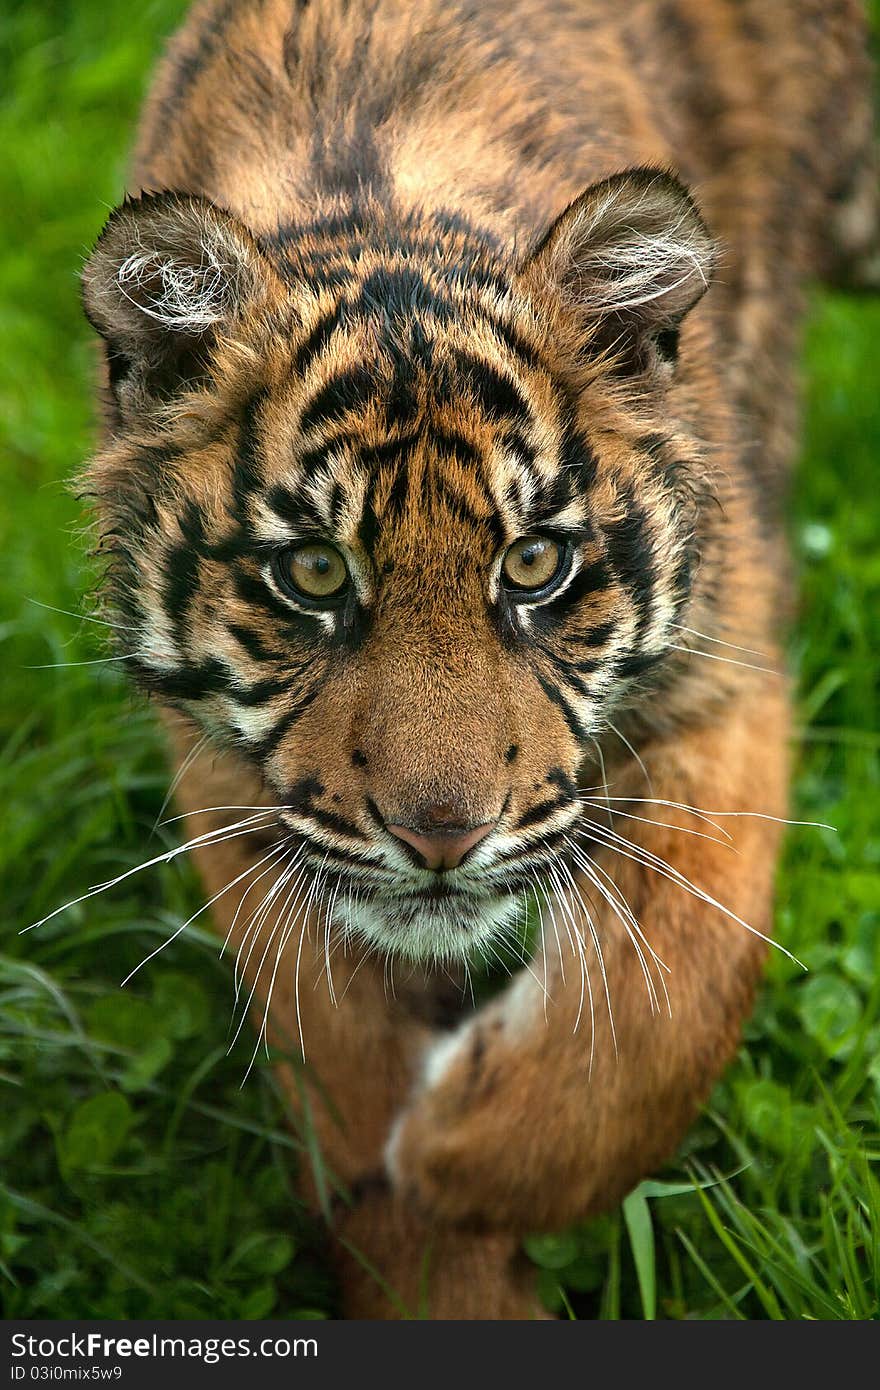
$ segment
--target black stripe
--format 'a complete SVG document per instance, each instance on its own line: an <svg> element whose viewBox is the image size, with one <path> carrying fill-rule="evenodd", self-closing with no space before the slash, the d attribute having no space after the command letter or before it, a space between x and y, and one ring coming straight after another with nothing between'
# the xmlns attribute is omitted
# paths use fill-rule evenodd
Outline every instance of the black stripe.
<svg viewBox="0 0 880 1390"><path fill-rule="evenodd" d="M516 867L525 870L531 865L538 867L554 863L555 856L550 856L547 851L563 847L569 827L562 827L543 834L537 839L528 839L527 850L538 848L540 852L537 858L528 857L524 852L523 845L515 846L497 857L494 863L501 864L513 862ZM524 886L534 887L534 881L526 878Z"/></svg>
<svg viewBox="0 0 880 1390"><path fill-rule="evenodd" d="M543 370L549 374L543 364L536 348L523 337L516 328L492 314L481 304L476 307L476 317L483 321L504 345L529 368Z"/></svg>
<svg viewBox="0 0 880 1390"><path fill-rule="evenodd" d="M334 845L327 846L322 843L314 844L314 854L320 854L322 866L328 864L336 864L351 868L363 869L367 868L384 869L384 864L377 860L364 857L355 852L349 851L342 846Z"/></svg>
<svg viewBox="0 0 880 1390"><path fill-rule="evenodd" d="M500 246L499 240L494 234L472 222L466 215L456 209L435 209L430 214L430 221L444 233L477 243L475 253L483 254L497 250Z"/></svg>
<svg viewBox="0 0 880 1390"><path fill-rule="evenodd" d="M573 640L586 646L598 647L607 645L617 629L617 624L613 619L592 628L581 634L576 635Z"/></svg>
<svg viewBox="0 0 880 1390"><path fill-rule="evenodd" d="M391 383L383 394L382 399L389 427L393 427L414 420L418 412L419 405L412 365L404 356L396 354Z"/></svg>
<svg viewBox="0 0 880 1390"><path fill-rule="evenodd" d="M295 373L303 375L314 360L325 350L334 331L339 326L343 305L343 300L314 326L306 340L298 347L294 355L292 365Z"/></svg>
<svg viewBox="0 0 880 1390"><path fill-rule="evenodd" d="M198 701L210 695L225 691L228 683L227 672L216 659L210 658L199 665L183 664L173 672L158 672L138 661L133 664L145 685L172 700Z"/></svg>
<svg viewBox="0 0 880 1390"><path fill-rule="evenodd" d="M419 434L411 432L378 445L360 447L357 451L358 460L370 469L377 469L403 460L408 461L418 446Z"/></svg>
<svg viewBox="0 0 880 1390"><path fill-rule="evenodd" d="M495 512L491 499L485 498L487 509L485 514L478 513L471 504L469 498L454 490L450 482L440 470L433 470L431 477L431 492L438 503L443 506L455 517L474 529L483 528L488 530L496 547L501 547L505 538L503 524Z"/></svg>
<svg viewBox="0 0 880 1390"><path fill-rule="evenodd" d="M283 484L274 484L264 499L271 509L282 519L294 526L300 527L307 525L319 531L323 530L326 525L325 518L311 499Z"/></svg>
<svg viewBox="0 0 880 1390"><path fill-rule="evenodd" d="M249 498L263 483L261 442L261 412L269 392L264 388L250 397L243 408L240 427L237 452L233 475L233 515L242 524L246 518Z"/></svg>
<svg viewBox="0 0 880 1390"><path fill-rule="evenodd" d="M281 717L274 727L256 744L256 751L259 758L265 762L275 751L282 740L293 726L314 701L322 687L319 683L310 691L300 697L294 707Z"/></svg>
<svg viewBox="0 0 880 1390"><path fill-rule="evenodd" d="M227 630L253 660L260 662L279 662L285 659L285 654L279 650L269 647L254 629L235 623L228 623Z"/></svg>
<svg viewBox="0 0 880 1390"><path fill-rule="evenodd" d="M402 460L395 471L391 487L388 492L386 499L386 511L388 515L392 516L401 514L405 508L409 490L410 473L407 460Z"/></svg>
<svg viewBox="0 0 880 1390"><path fill-rule="evenodd" d="M575 779L562 768L557 766L550 769L546 777L547 783L556 786L571 800L576 796L578 789Z"/></svg>
<svg viewBox="0 0 880 1390"><path fill-rule="evenodd" d="M227 685L227 692L236 702L246 708L251 708L267 703L281 695L289 692L295 679L295 674L291 673L285 679L269 677L245 686L229 681Z"/></svg>
<svg viewBox="0 0 880 1390"><path fill-rule="evenodd" d="M304 631L306 622L311 629L313 620L280 600L268 587L263 579L243 569L235 569L234 574L234 581L237 594L245 602L261 608L269 613L281 623L288 630L292 628Z"/></svg>
<svg viewBox="0 0 880 1390"><path fill-rule="evenodd" d="M522 830L536 825L550 818L556 811L571 804L572 800L571 796L562 796L557 798L547 799L537 804L521 816L514 826L514 830Z"/></svg>
<svg viewBox="0 0 880 1390"><path fill-rule="evenodd" d="M362 283L359 295L352 305L352 313L370 316L380 314L387 323L404 318L415 313L427 311L439 322L447 322L454 314L454 306L448 296L438 294L416 269L404 266L391 268L380 267L372 271Z"/></svg>
<svg viewBox="0 0 880 1390"><path fill-rule="evenodd" d="M329 502L329 508L332 525L338 529L348 498L340 480L335 478L332 484Z"/></svg>
<svg viewBox="0 0 880 1390"><path fill-rule="evenodd" d="M547 697L561 710L570 731L579 742L586 738L586 730L559 689L538 673L537 678Z"/></svg>
<svg viewBox="0 0 880 1390"><path fill-rule="evenodd" d="M338 212L323 218L317 218L310 221L279 225L275 233L271 234L271 241L288 241L300 238L324 237L332 241L363 235L365 226L363 210L353 203L347 210Z"/></svg>
<svg viewBox="0 0 880 1390"><path fill-rule="evenodd" d="M300 423L303 432L334 422L353 410L366 408L376 397L378 386L373 373L364 366L358 366L341 373L325 384L311 400L302 415Z"/></svg>
<svg viewBox="0 0 880 1390"><path fill-rule="evenodd" d="M321 827L342 834L359 841L365 841L369 838L354 823L343 817L332 812L322 810L314 806L309 807L308 816Z"/></svg>
<svg viewBox="0 0 880 1390"><path fill-rule="evenodd" d="M375 494L378 481L378 475L374 473L369 479L362 506L362 512L358 527L358 537L364 549L368 555L372 555L379 533L379 522L375 505Z"/></svg>
<svg viewBox="0 0 880 1390"><path fill-rule="evenodd" d="M658 664L666 653L633 653L629 656L618 660L616 674L621 679L632 679L642 675Z"/></svg>
<svg viewBox="0 0 880 1390"><path fill-rule="evenodd" d="M534 478L536 486L543 481L535 469L536 453L533 447L528 443L520 432L512 429L506 433L503 441L505 449L514 456L518 464L529 472L530 476Z"/></svg>
<svg viewBox="0 0 880 1390"><path fill-rule="evenodd" d="M479 261L472 255L465 254L462 259L451 266L445 267L440 273L444 282L452 286L468 290L478 289L491 291L501 297L510 293L510 283L504 276L487 265ZM448 254L448 248L441 243L438 249L441 255Z"/></svg>
<svg viewBox="0 0 880 1390"><path fill-rule="evenodd" d="M531 415L527 401L513 381L489 364L469 354L458 352L454 355L456 363L465 380L467 389L476 404L488 418L495 421L512 420L521 425L529 424Z"/></svg>
<svg viewBox="0 0 880 1390"><path fill-rule="evenodd" d="M618 578L630 591L639 612L639 631L643 632L649 621L652 595L657 581L657 576L647 514L642 506L633 500L631 493L627 498L628 506L625 516L619 521L606 526L605 531L610 561Z"/></svg>
<svg viewBox="0 0 880 1390"><path fill-rule="evenodd" d="M608 573L605 563L600 560L584 566L558 594L533 610L534 617L540 626L545 617L555 621L559 614L588 596L596 593L607 587ZM601 627L595 630L601 632Z"/></svg>
<svg viewBox="0 0 880 1390"><path fill-rule="evenodd" d="M191 605L199 590L201 559L198 553L191 544L185 542L170 547L166 550L163 560L162 602L165 613L171 620L174 637L178 650L184 645L186 623Z"/></svg>
<svg viewBox="0 0 880 1390"><path fill-rule="evenodd" d="M561 671L565 679L580 694L586 696L590 694L588 685L580 678L580 673L583 663L572 661L545 644L532 637L531 642L532 646L546 656L553 667Z"/></svg>
<svg viewBox="0 0 880 1390"><path fill-rule="evenodd" d="M575 497L575 480L572 474L559 469L550 481L538 478L539 484L538 496L532 505L543 513L551 516L569 505Z"/></svg>
<svg viewBox="0 0 880 1390"><path fill-rule="evenodd" d="M446 455L465 465L474 465L478 460L478 454L475 448L464 436L452 431L443 431L435 429L431 433L431 441L438 453Z"/></svg>
<svg viewBox="0 0 880 1390"><path fill-rule="evenodd" d="M560 452L560 467L574 478L580 491L585 493L595 484L597 470L597 459L588 443L573 426L568 426L565 431Z"/></svg>

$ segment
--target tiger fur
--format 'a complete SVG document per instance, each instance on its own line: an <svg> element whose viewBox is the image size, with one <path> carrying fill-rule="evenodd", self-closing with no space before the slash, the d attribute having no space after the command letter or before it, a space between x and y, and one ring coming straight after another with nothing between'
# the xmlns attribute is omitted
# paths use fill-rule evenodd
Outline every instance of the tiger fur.
<svg viewBox="0 0 880 1390"><path fill-rule="evenodd" d="M778 623L790 599L779 513L798 419L793 365L807 280L877 278L877 204L864 21L855 0L546 0L311 0L203 0L171 43L146 102L127 200L112 216L84 272L85 311L105 343L104 439L86 474L108 563L107 592L139 682L161 706L178 766L177 801L192 830L217 929L239 953L258 1024L264 1015L294 1107L307 1106L328 1167L347 1196L334 1205L334 1248L347 1317L394 1317L423 1305L440 1319L540 1316L517 1254L519 1237L607 1209L671 1153L733 1051L761 969L786 785L788 700L779 666ZM449 996L443 967L498 944L527 892L536 892L542 927L531 963L479 1010ZM506 583L511 546L533 535L560 565L546 593ZM286 586L310 541L309 564L344 567L343 588L322 606ZM278 815L222 840L241 808L266 806ZM701 808L722 812L729 838L706 825Z"/></svg>

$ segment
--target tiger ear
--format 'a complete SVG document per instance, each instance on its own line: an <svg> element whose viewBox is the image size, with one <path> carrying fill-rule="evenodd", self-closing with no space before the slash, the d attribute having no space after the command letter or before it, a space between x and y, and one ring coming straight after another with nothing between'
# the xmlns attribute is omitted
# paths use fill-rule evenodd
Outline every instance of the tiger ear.
<svg viewBox="0 0 880 1390"><path fill-rule="evenodd" d="M638 371L675 362L680 322L708 287L718 251L690 194L675 177L656 167L628 170L587 188L556 220L529 255L521 271L528 284L555 291L581 315L591 345L606 352L626 371Z"/></svg>
<svg viewBox="0 0 880 1390"><path fill-rule="evenodd" d="M173 192L130 198L113 212L85 266L82 277L84 307L89 320L106 343L110 386L121 418L195 384L206 374L213 341L247 310L266 305L281 289L279 278L244 225L205 199Z"/></svg>

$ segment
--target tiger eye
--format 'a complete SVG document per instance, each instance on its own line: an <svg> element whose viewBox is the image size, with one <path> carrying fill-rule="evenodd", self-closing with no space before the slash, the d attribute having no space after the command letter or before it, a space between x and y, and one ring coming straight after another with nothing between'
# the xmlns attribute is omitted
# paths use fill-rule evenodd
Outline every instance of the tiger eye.
<svg viewBox="0 0 880 1390"><path fill-rule="evenodd" d="M564 548L559 542L549 537L538 535L531 535L519 539L507 550L502 563L503 578L510 586L519 590L539 590L547 586L558 575L564 556Z"/></svg>
<svg viewBox="0 0 880 1390"><path fill-rule="evenodd" d="M344 559L334 547L320 542L315 542L288 548L278 557L278 571L287 588L312 600L330 599L339 595L346 586L349 576Z"/></svg>

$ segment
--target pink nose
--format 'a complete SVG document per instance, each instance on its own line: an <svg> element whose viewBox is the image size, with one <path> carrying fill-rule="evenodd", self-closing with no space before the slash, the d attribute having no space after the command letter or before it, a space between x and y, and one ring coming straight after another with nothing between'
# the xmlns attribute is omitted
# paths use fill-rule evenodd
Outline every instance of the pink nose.
<svg viewBox="0 0 880 1390"><path fill-rule="evenodd" d="M444 830L432 830L426 833L407 826L387 824L388 831L413 849L427 868L438 872L458 867L468 852L488 835L496 823L494 821L464 830L455 826Z"/></svg>

